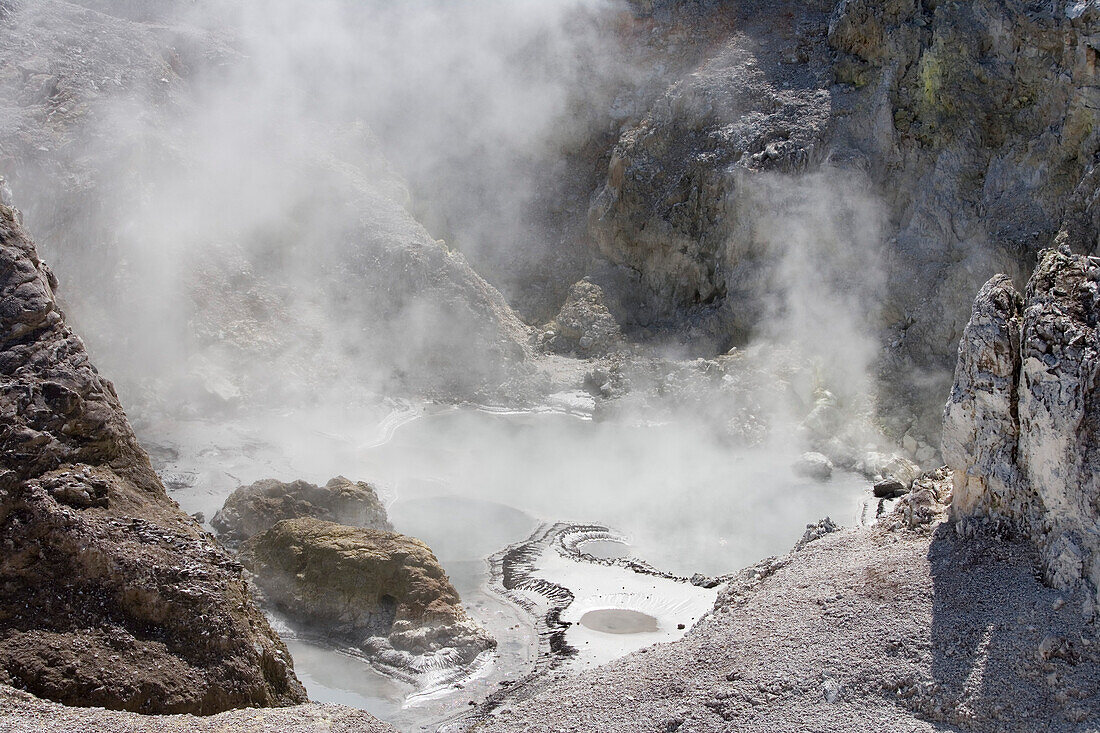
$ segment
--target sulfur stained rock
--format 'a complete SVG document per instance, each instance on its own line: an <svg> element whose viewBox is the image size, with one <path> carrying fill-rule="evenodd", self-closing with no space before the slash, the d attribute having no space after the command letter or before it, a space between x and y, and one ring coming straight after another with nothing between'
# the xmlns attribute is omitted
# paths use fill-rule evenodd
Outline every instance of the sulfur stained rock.
<svg viewBox="0 0 1100 733"><path fill-rule="evenodd" d="M494 647L496 642L469 619L452 584L428 546L419 540L392 532L346 526L311 518L284 520L249 540L242 546L240 559L253 574L267 601L296 620L332 636L361 646L382 663L400 669L416 671L431 666L433 658L442 666L468 665L482 652Z"/></svg>
<svg viewBox="0 0 1100 733"><path fill-rule="evenodd" d="M303 517L313 517L351 526L392 531L385 509L372 486L365 482L353 482L342 476L337 476L322 487L300 480L287 483L271 479L261 480L235 490L211 521L221 540L228 543L239 543L267 530L281 520Z"/></svg>
<svg viewBox="0 0 1100 733"><path fill-rule="evenodd" d="M57 284L8 207L0 207L0 547L0 681L56 702L141 712L210 714L236 707L287 705L307 700L286 648L251 601L239 565L168 497L129 425L112 386L92 365L81 341L66 325L53 296Z"/></svg>

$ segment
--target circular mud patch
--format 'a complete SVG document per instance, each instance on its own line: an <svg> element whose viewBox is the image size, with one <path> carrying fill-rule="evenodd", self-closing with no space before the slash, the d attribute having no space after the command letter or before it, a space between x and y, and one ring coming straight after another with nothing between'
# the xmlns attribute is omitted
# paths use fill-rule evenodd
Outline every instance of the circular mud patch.
<svg viewBox="0 0 1100 733"><path fill-rule="evenodd" d="M576 551L600 559L617 559L629 557L629 547L625 543L610 539L592 539L579 542L576 546Z"/></svg>
<svg viewBox="0 0 1100 733"><path fill-rule="evenodd" d="M627 609L599 609L586 612L579 620L580 624L592 630L605 633L618 634L629 634L653 632L658 631L658 623L656 618L643 612Z"/></svg>

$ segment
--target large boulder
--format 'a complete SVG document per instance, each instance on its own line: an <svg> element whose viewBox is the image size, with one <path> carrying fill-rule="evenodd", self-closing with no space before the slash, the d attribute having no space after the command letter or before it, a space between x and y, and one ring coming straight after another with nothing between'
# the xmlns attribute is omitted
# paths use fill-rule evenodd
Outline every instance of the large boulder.
<svg viewBox="0 0 1100 733"><path fill-rule="evenodd" d="M239 564L170 499L137 441L111 385L92 365L80 339L68 328L53 296L57 283L7 207L0 207L0 543L0 681L55 701L142 712L210 714L236 707L286 705L307 700L286 648L251 601Z"/></svg>
<svg viewBox="0 0 1100 733"><path fill-rule="evenodd" d="M434 667L469 665L481 653L495 646L495 641L469 619L452 584L427 544L397 533L341 525L312 518L285 520L243 544L240 559L253 574L266 600L287 615L319 632L360 646L381 663L400 671L416 672Z"/></svg>
<svg viewBox="0 0 1100 733"><path fill-rule="evenodd" d="M342 476L337 476L322 487L300 480L287 483L272 479L261 480L235 490L210 521L221 541L228 543L239 543L265 531L280 521L302 517L312 517L351 526L389 531L393 528L374 488L366 482L353 482Z"/></svg>
<svg viewBox="0 0 1100 733"><path fill-rule="evenodd" d="M974 517L1008 520L1022 528L1039 547L1048 580L1058 588L1069 588L1083 581L1091 588L1089 613L1095 613L1100 579L1100 304L1100 263L1095 258L1074 255L1065 247L1045 250L1022 298L1004 277L995 277L981 290L960 344L954 386L944 414L943 453L953 474L952 512L963 530Z"/></svg>

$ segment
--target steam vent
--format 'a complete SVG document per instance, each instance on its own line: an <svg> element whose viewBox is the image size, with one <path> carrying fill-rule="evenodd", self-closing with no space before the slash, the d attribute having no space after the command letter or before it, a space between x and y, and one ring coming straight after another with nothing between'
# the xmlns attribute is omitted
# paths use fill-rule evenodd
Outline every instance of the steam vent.
<svg viewBox="0 0 1100 733"><path fill-rule="evenodd" d="M1100 732L1100 0L456 0L398 4L381 0L0 0L0 728L4 733L334 731L662 733Z"/></svg>

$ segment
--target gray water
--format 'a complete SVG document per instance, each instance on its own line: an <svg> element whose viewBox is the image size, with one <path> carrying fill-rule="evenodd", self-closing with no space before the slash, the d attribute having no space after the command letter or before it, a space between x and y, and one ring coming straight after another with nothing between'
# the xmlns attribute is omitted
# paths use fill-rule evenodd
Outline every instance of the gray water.
<svg viewBox="0 0 1100 733"><path fill-rule="evenodd" d="M709 426L685 424L641 425L587 421L565 414L494 414L473 410L455 410L410 422L398 429L389 442L362 452L362 475L381 481L396 496L394 524L419 531L440 556L480 558L523 536L520 512L532 518L605 524L628 536L632 553L669 572L719 574L730 572L766 556L786 552L801 535L805 525L827 515L842 524L855 524L867 484L862 477L841 473L823 484L795 475L790 466L799 455L791 446L736 450L709 435ZM459 498L498 507L482 515L458 513L431 520L401 506L427 498L443 501Z"/></svg>

